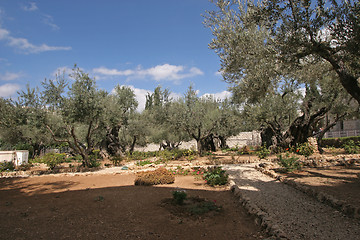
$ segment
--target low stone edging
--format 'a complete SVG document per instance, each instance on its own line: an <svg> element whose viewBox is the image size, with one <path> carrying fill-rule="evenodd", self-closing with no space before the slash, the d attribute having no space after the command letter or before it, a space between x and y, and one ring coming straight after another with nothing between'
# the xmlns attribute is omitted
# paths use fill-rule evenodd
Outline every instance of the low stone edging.
<svg viewBox="0 0 360 240"><path fill-rule="evenodd" d="M331 195L320 191L317 191L313 189L295 181L287 178L278 174L273 170L268 169L259 166L255 166L255 169L283 183L287 184L300 191L315 199L320 202L328 205L342 212L346 215L353 218L360 219L360 208L346 203L345 201L337 199Z"/></svg>
<svg viewBox="0 0 360 240"><path fill-rule="evenodd" d="M249 214L256 216L256 223L262 227L268 233L277 239L281 240L285 240L289 239L286 235L280 228L278 225L274 224L274 221L269 217L267 213L261 210L261 209L251 202L251 199L244 195L238 187L233 180L230 180L230 189L239 200L240 204L249 212Z"/></svg>

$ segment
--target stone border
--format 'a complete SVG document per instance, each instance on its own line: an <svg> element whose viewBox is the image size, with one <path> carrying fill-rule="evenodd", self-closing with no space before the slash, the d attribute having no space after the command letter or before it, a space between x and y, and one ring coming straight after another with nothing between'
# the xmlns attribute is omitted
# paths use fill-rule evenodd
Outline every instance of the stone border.
<svg viewBox="0 0 360 240"><path fill-rule="evenodd" d="M345 201L337 199L331 195L328 194L321 191L317 191L313 189L286 177L282 176L278 174L273 170L267 169L263 167L256 165L255 169L281 182L291 186L296 189L304 193L320 202L328 205L342 212L348 216L356 219L360 219L360 208L346 203Z"/></svg>
<svg viewBox="0 0 360 240"><path fill-rule="evenodd" d="M233 180L230 180L229 182L231 190L238 199L240 204L248 211L248 213L256 217L256 224L260 225L267 233L271 235L269 239L273 237L278 240L286 240L291 239L286 236L286 235L280 228L279 226L273 223L274 221L269 217L267 213L261 210L261 209L251 202L251 199L247 197L244 193L242 193L238 186L237 186Z"/></svg>

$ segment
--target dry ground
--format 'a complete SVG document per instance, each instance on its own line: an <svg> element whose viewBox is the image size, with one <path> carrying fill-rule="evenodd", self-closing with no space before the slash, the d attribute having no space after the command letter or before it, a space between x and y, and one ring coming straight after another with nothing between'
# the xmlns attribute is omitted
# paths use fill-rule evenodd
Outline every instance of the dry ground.
<svg viewBox="0 0 360 240"><path fill-rule="evenodd" d="M203 181L196 180L191 176L185 176L177 177L174 184L152 187L134 186L134 174L120 174L68 176L60 174L49 176L40 176L24 178L0 178L0 239L141 239L261 239L265 238L263 233L259 226L255 225L253 217L249 216L243 208L238 205L236 200L228 189L220 188L212 188L205 186ZM176 216L161 204L164 199L172 197L171 193L177 186L186 190L189 196L205 198L223 207L223 211L217 214L212 214L199 217L189 216Z"/></svg>
<svg viewBox="0 0 360 240"><path fill-rule="evenodd" d="M340 166L336 166L324 168L305 168L300 171L283 175L293 180L311 188L331 195L337 199L344 201L356 207L360 208L360 166L355 166L350 167Z"/></svg>

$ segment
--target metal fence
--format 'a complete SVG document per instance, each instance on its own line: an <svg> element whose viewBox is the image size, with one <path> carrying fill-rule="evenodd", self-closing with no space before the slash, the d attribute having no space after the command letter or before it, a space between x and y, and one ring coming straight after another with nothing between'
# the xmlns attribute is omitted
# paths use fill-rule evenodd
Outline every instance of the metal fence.
<svg viewBox="0 0 360 240"><path fill-rule="evenodd" d="M325 133L325 138L335 138L344 137L359 136L360 134L360 130L349 130L345 131L339 131L329 132Z"/></svg>

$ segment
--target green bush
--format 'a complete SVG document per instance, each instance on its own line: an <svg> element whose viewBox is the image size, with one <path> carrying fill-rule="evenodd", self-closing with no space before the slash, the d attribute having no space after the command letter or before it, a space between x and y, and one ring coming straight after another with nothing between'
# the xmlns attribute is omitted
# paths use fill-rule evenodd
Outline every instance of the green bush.
<svg viewBox="0 0 360 240"><path fill-rule="evenodd" d="M187 197L187 195L185 191L175 190L177 191L173 191L172 193L174 202L179 205L183 205L184 201Z"/></svg>
<svg viewBox="0 0 360 240"><path fill-rule="evenodd" d="M9 171L14 171L15 169L15 164L12 162L0 162L0 172Z"/></svg>
<svg viewBox="0 0 360 240"><path fill-rule="evenodd" d="M30 170L30 169L33 165L30 163L25 163L21 164L21 165L17 167L17 170L21 171L25 171Z"/></svg>
<svg viewBox="0 0 360 240"><path fill-rule="evenodd" d="M314 152L314 147L312 146L307 142L303 143L297 146L296 151L296 153L304 156L307 157L313 154Z"/></svg>
<svg viewBox="0 0 360 240"><path fill-rule="evenodd" d="M65 162L66 156L66 154L62 153L61 154L57 153L48 153L43 156L44 157L39 158L39 161L46 164L49 168L50 170L54 170L56 166L60 165L61 163Z"/></svg>
<svg viewBox="0 0 360 240"><path fill-rule="evenodd" d="M221 169L223 168L219 166L214 166L216 167L209 167L204 173L204 179L208 185L212 186L219 185L224 185L228 183L228 175L225 170Z"/></svg>
<svg viewBox="0 0 360 240"><path fill-rule="evenodd" d="M270 150L265 146L267 145L262 145L264 146L261 146L259 150L256 153L256 154L259 158L260 159L266 159L270 154Z"/></svg>
<svg viewBox="0 0 360 240"><path fill-rule="evenodd" d="M114 166L120 166L122 161L123 161L123 158L120 156L114 156L111 158L111 162L112 162Z"/></svg>
<svg viewBox="0 0 360 240"><path fill-rule="evenodd" d="M340 148L344 146L347 142L352 140L353 141L357 144L359 144L360 142L360 136L352 136L354 137L350 137L334 138L326 138L322 139L321 143L321 147L331 147Z"/></svg>
<svg viewBox="0 0 360 240"><path fill-rule="evenodd" d="M281 154L279 155L278 156L278 162L281 167L283 167L286 172L291 172L295 170L300 170L301 168L301 164L298 160L298 158L293 156L291 158L288 153L287 153L284 158Z"/></svg>
<svg viewBox="0 0 360 240"><path fill-rule="evenodd" d="M356 154L360 153L360 148L359 143L356 143L352 140L350 140L346 142L343 146L344 149L346 153L351 154Z"/></svg>
<svg viewBox="0 0 360 240"><path fill-rule="evenodd" d="M172 183L176 180L175 179L174 175L164 168L160 168L154 171L141 172L137 174L135 181L135 185L151 185L164 184L168 184Z"/></svg>
<svg viewBox="0 0 360 240"><path fill-rule="evenodd" d="M205 201L202 202L198 202L200 203L193 205L189 207L189 212L193 215L200 215L205 214L211 211L221 212L222 208L221 206L217 206L215 202Z"/></svg>

